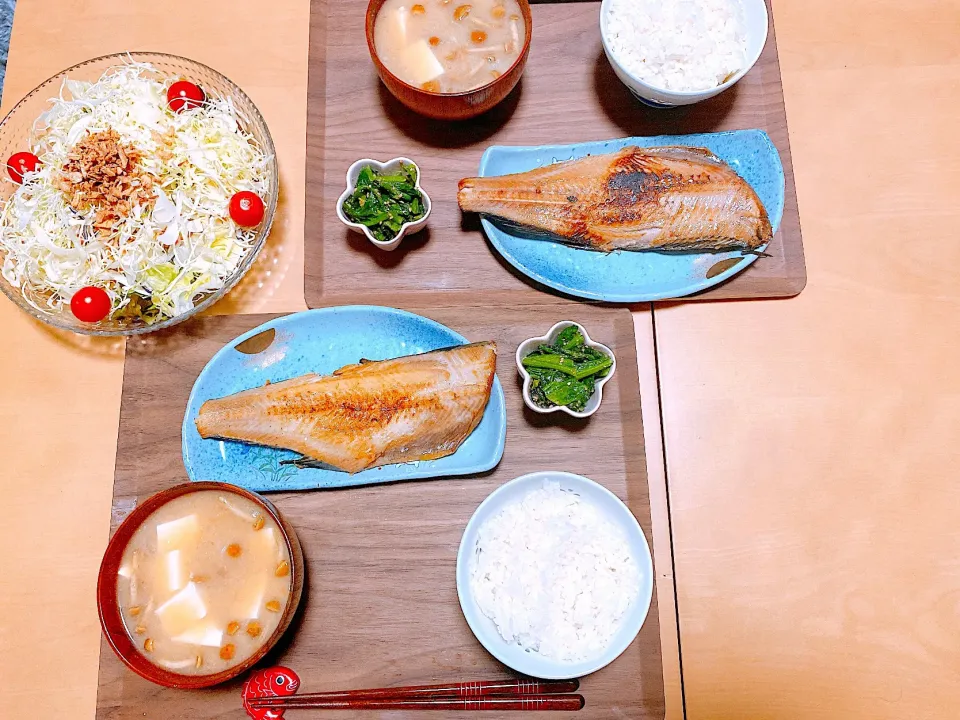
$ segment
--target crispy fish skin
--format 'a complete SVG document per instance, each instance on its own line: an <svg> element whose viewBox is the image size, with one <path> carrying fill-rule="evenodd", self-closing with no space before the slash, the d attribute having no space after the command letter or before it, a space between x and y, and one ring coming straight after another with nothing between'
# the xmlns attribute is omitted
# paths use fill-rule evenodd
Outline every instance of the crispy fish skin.
<svg viewBox="0 0 960 720"><path fill-rule="evenodd" d="M461 179L457 198L462 211L486 214L551 234L563 242L605 252L617 250L696 251L754 251L772 239L772 228L765 208L751 186L732 169L707 149L675 146L643 149L633 146L612 154L598 155L558 163L514 175Z"/></svg>
<svg viewBox="0 0 960 720"><path fill-rule="evenodd" d="M348 365L327 376L310 374L208 401L202 404L195 422L202 438L218 438L292 450L312 459L350 473L388 464L440 458L454 453L482 420L495 376L496 347L494 342L482 342L388 360Z"/></svg>

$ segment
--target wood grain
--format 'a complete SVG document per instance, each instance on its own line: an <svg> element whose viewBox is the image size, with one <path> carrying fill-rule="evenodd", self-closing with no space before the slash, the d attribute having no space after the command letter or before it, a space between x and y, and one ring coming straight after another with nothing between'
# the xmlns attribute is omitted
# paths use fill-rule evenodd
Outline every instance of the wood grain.
<svg viewBox="0 0 960 720"><path fill-rule="evenodd" d="M960 78L960 8L955 0L775 0L775 13L811 284L796 301L705 304L657 311L671 472L688 715L691 720L954 720L960 700L956 599L960 594L956 521L959 411L957 245L944 231L956 217L960 170L956 135ZM0 298L5 350L1 355L0 440L6 462L1 482L8 511L0 530L0 667L4 693L0 716L37 720L93 717L99 631L93 599L96 571L107 535L122 375L121 350L51 334ZM264 112L280 149L289 213L269 294L246 293L240 311L288 311L300 308L301 165L306 105L307 0L237 1L25 0L18 3L4 93L5 108L47 77L81 59L130 47L182 53L213 65L246 88ZM657 567L665 664L669 653L663 577L671 568ZM648 332L650 312L638 315L638 339L652 345ZM645 412L648 453L660 420ZM644 408L657 406L645 371ZM137 718L164 718L146 702Z"/></svg>
<svg viewBox="0 0 960 720"><path fill-rule="evenodd" d="M806 278L775 36L771 20L770 35L760 61L734 88L707 102L688 108L660 112L640 105L614 75L602 51L598 27L599 3L538 4L533 10L533 40L527 68L519 86L497 109L466 123L447 123L421 118L395 100L378 79L366 48L363 2L329 3L313 0L311 22L307 147L307 225L305 229L305 296L308 306L317 306L323 298L351 292L359 285L375 296L421 290L529 290L537 285L517 272L487 245L476 216L462 216L456 202L457 182L463 177L475 175L483 149L492 144L532 145L575 142L636 135L679 134L749 128L766 129L781 155L786 175L784 219L765 257L725 284L689 299L792 296L801 291ZM367 240L344 227L330 210L345 187L344 174L351 163L364 156L384 161L404 154L419 163L433 207L428 229L407 239L392 254L375 250Z"/></svg>
<svg viewBox="0 0 960 720"><path fill-rule="evenodd" d="M123 344L121 339L88 337L50 330L0 296L0 320L5 348L0 358L0 442L5 458L1 482L8 511L0 529L0 639L1 717L52 720L93 718L95 708L100 629L94 601L97 571L107 539L123 368ZM185 55L218 69L246 91L264 114L277 148L281 185L280 200L273 230L252 274L212 310L217 313L294 311L303 308L302 246L308 4L303 0L273 0L268 13L254 0L73 0L30 0L17 3L3 95L3 113L45 79L71 65L100 55L128 50L153 50Z"/></svg>
<svg viewBox="0 0 960 720"><path fill-rule="evenodd" d="M456 551L467 520L483 498L506 480L536 470L555 468L586 475L610 488L630 506L654 547L657 562L671 562L669 549L653 543L633 326L629 312L559 302L548 297L503 293L491 296L449 294L393 298L390 304L424 314L463 333L471 341L494 338L498 343L498 373L504 387L508 416L507 444L503 460L494 471L478 476L403 483L334 491L274 494L270 498L297 530L308 566L306 607L288 645L275 657L300 673L304 691L428 683L495 676L505 672L474 639L460 613L454 581ZM209 358L232 338L269 318L261 315L199 319L141 341L130 341L125 369L113 508L114 526L140 498L187 479L180 460L180 424L192 383ZM540 334L561 318L584 323L593 338L610 346L621 362L605 389L603 406L589 421L532 413L523 406L513 354L521 341ZM588 701L582 717L662 718L665 710L659 614L656 596L641 634L618 661L584 680L581 691ZM239 684L188 694L155 687L131 673L104 647L101 658L98 718L135 718L149 705L156 717L239 717Z"/></svg>
<svg viewBox="0 0 960 720"><path fill-rule="evenodd" d="M632 312L637 343L638 368L643 422L643 436L654 538L653 552L657 575L666 707L666 719L681 720L685 717L684 708L679 620L676 601L676 586L670 513L662 435L657 363L653 321L653 304Z"/></svg>
<svg viewBox="0 0 960 720"><path fill-rule="evenodd" d="M744 302L658 307L655 317L676 561L687 710L689 720L953 720L960 705L960 533L958 529L960 445L960 245L951 236L960 219L960 145L956 138L960 115L960 4L950 0L777 2L781 49L810 282L800 297L782 302ZM909 89L909 102L895 88Z"/></svg>

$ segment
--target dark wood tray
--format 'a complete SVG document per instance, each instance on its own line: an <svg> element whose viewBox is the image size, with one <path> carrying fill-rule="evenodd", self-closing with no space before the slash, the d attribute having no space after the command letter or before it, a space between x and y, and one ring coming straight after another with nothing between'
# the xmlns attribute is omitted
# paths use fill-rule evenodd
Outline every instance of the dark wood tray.
<svg viewBox="0 0 960 720"><path fill-rule="evenodd" d="M505 481L531 471L554 468L586 475L608 487L627 503L653 546L633 322L629 312L555 300L548 295L502 293L491 296L444 294L394 297L389 304L431 317L474 340L495 339L499 345L498 371L506 397L508 429L504 459L494 471L473 477L419 481L341 490L272 494L270 498L296 529L307 561L307 589L299 619L273 659L294 668L303 679L303 692L485 678L508 673L477 643L461 614L455 587L456 554L463 529L479 502ZM112 531L140 499L187 479L180 455L180 428L190 388L207 361L228 341L274 316L248 315L199 318L167 331L131 340L127 343L113 502ZM542 416L524 409L513 355L518 344L563 318L583 322L593 338L611 347L618 358L617 371L605 388L603 406L588 422L561 415ZM572 718L663 718L664 692L657 593L639 637L616 662L582 681L587 707ZM154 686L125 668L104 641L101 648L97 718L242 718L239 681L209 690L177 691ZM349 717L379 717L376 713L355 713ZM389 717L413 717L415 713L390 713ZM467 712L444 717L477 717Z"/></svg>
<svg viewBox="0 0 960 720"><path fill-rule="evenodd" d="M689 108L657 111L641 105L617 79L603 53L599 33L599 2L539 4L532 8L534 24L530 57L521 83L501 105L476 120L452 124L426 119L401 106L379 81L369 57L364 34L365 1L331 2L312 0L308 94L304 297L309 307L318 306L325 299L361 289L372 296L428 290L529 290L537 285L513 269L489 246L475 216L462 217L455 198L459 178L476 175L482 151L491 144L534 145L665 134L681 134L751 128L765 129L780 152L786 176L784 217L766 256L724 284L685 299L694 300L793 296L803 290L806 275L773 18L767 42L759 62L736 86L713 99ZM424 185L434 204L428 229L409 238L392 254L376 250L363 236L352 233L339 222L333 209L345 185L346 168L362 156L384 160L403 155L414 159L422 168Z"/></svg>

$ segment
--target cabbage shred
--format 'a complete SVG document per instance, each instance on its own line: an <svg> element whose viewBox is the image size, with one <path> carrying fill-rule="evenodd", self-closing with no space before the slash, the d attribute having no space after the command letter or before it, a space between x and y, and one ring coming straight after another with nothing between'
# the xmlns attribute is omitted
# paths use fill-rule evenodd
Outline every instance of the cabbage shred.
<svg viewBox="0 0 960 720"><path fill-rule="evenodd" d="M28 174L0 211L0 248L3 278L21 289L28 301L41 310L59 311L81 287L102 286L111 298L114 318L138 318L148 324L181 315L211 293L223 288L255 241L258 231L237 226L229 216L228 204L233 194L246 189L266 198L269 158L242 125L247 121L228 98L208 96L204 105L177 113L167 108L166 89L176 78L163 78L150 64L134 62L108 69L96 83L64 79L60 94L34 124L30 148L43 164ZM140 170L152 178L152 191L134 203L129 212L107 232L93 228L96 207L81 212L70 206L70 198L58 187L68 155L82 137L113 129L124 143L141 151Z"/></svg>

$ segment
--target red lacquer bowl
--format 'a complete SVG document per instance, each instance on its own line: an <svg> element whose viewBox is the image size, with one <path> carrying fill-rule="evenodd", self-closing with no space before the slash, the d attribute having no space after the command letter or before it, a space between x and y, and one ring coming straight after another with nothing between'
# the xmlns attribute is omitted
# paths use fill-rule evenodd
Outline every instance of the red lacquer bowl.
<svg viewBox="0 0 960 720"><path fill-rule="evenodd" d="M406 83L387 69L378 56L374 40L374 26L376 18L385 0L370 0L366 14L366 38L370 55L381 79L390 92L403 104L417 113L436 119L447 120L462 120L472 118L489 110L502 101L516 86L523 72L529 52L533 28L531 10L527 0L517 0L526 28L524 45L514 64L498 78L483 86L462 93L433 93Z"/></svg>
<svg viewBox="0 0 960 720"><path fill-rule="evenodd" d="M209 687L229 680L247 671L269 652L289 627L294 617L301 598L305 577L305 565L300 545L294 530L271 503L259 495L229 484L217 482L196 482L178 485L150 497L142 503L122 522L109 542L100 567L97 588L98 611L104 636L120 659L132 670L147 680L166 687L185 689ZM278 627L257 652L245 661L227 670L208 675L187 676L175 673L153 664L135 646L126 632L119 608L117 594L117 577L123 553L132 536L149 515L168 502L183 495L204 490L211 490L238 495L255 503L277 523L291 559L291 594Z"/></svg>

